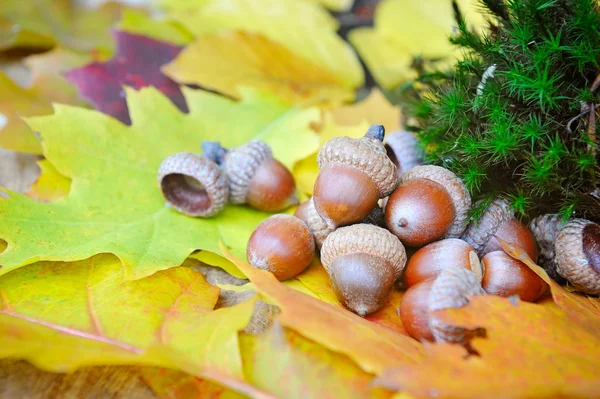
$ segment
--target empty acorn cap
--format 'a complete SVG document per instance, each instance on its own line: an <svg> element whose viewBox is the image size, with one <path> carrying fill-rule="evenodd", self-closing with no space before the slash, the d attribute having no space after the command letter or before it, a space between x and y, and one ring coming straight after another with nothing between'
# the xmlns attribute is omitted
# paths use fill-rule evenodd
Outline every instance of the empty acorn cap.
<svg viewBox="0 0 600 399"><path fill-rule="evenodd" d="M533 234L540 248L540 252L537 260L539 265L542 266L551 278L560 283L565 281L558 273L555 258L555 244L559 231L565 224L560 215L554 214L545 214L535 218L530 222L529 227Z"/></svg>
<svg viewBox="0 0 600 399"><path fill-rule="evenodd" d="M467 305L469 296L486 294L474 273L464 268L457 266L453 266L443 270L437 277L432 286L429 299L429 311L432 311L451 308L459 308ZM478 332L459 327L450 325L441 321L434 316L429 317L429 325L436 342L449 342L453 343L466 344Z"/></svg>
<svg viewBox="0 0 600 399"><path fill-rule="evenodd" d="M414 134L408 131L401 130L395 131L387 135L385 146L389 156L392 161L397 166L399 174L401 175L414 167L422 164L422 152L418 144L418 141Z"/></svg>
<svg viewBox="0 0 600 399"><path fill-rule="evenodd" d="M468 218L468 211L471 206L471 197L465 185L462 180L449 170L439 166L431 165L420 165L412 168L408 171L400 176L400 184L413 179L427 179L435 182L442 186L447 191L451 198L455 209L455 217L452 225L446 234L445 238L459 237L465 229Z"/></svg>
<svg viewBox="0 0 600 399"><path fill-rule="evenodd" d="M222 210L226 204L229 192L227 180L221 168L211 160L193 153L178 153L168 157L161 163L158 173L158 182L167 201L171 207L184 214L191 216L208 217L213 216Z"/></svg>
<svg viewBox="0 0 600 399"><path fill-rule="evenodd" d="M355 139L348 137L336 137L328 141L321 149L318 154L317 161L321 170L330 165L337 164L347 165L361 171L367 175L372 179L379 191L380 199L387 196L398 186L398 172L396 167L387 155L384 145L381 141L383 138L383 127L380 125L373 125L364 137ZM373 127L381 127L376 129Z"/></svg>
<svg viewBox="0 0 600 399"><path fill-rule="evenodd" d="M273 158L272 150L268 144L262 141L257 140L253 140L241 146L229 150L225 156L224 161L224 168L229 181L230 195L230 201L235 204L243 204L247 202L248 190L251 181L259 167L266 161Z"/></svg>
<svg viewBox="0 0 600 399"><path fill-rule="evenodd" d="M465 231L461 238L472 246L480 256L486 247L488 243L494 236L501 226L514 217L514 213L511 209L510 204L504 199L498 198L491 203L482 215L479 220L470 224Z"/></svg>
<svg viewBox="0 0 600 399"><path fill-rule="evenodd" d="M574 287L583 292L594 295L600 294L600 226L588 220L582 219L574 219L570 221L559 231L555 245L555 257L557 264L557 269L558 273L568 280Z"/></svg>
<svg viewBox="0 0 600 399"><path fill-rule="evenodd" d="M405 249L398 238L383 228L368 224L358 224L340 228L328 235L323 245L321 252L321 260L325 269L329 271L329 267L336 258L351 254L365 254L380 258L392 267L397 277L399 277L406 263L406 254Z"/></svg>

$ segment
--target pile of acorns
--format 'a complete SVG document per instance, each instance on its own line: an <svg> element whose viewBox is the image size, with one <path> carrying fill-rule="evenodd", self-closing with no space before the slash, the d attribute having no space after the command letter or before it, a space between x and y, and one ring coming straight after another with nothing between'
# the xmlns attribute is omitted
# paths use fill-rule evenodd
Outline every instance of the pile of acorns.
<svg viewBox="0 0 600 399"><path fill-rule="evenodd" d="M504 253L497 238L518 245L535 261L540 247L539 262L555 280L563 277L579 290L592 295L600 295L600 225L579 218L564 223L555 215L545 215L532 220L529 229L516 219L507 202L501 198L493 201L480 219L468 225L468 212L471 206L470 196L463 182L450 171L438 166L421 165L416 140L409 132L399 132L388 138L386 151L383 125L372 125L363 138L337 137L327 142L318 153L319 173L312 198L300 205L293 216L283 214L271 216L258 226L248 241L247 256L250 265L272 272L280 281L291 278L309 266L317 249L340 303L363 317L382 308L395 285L408 287L400 305L400 316L407 332L418 339L465 343L471 332L444 324L430 316L430 311L466 305L468 296L489 294L508 297L516 295L525 301L536 301L547 291L547 284L526 265ZM159 179L164 195L176 209L197 216L201 208L205 215L213 215L224 206L227 196L214 194L216 186L228 186L230 200L235 203L247 203L259 209L271 211L283 209L293 203L295 188L292 176L272 155L265 143L252 142L228 152L213 143L205 146L203 164L212 163L211 170L204 170L200 162L193 168L171 165L167 159L160 168ZM412 253L408 264L405 244ZM194 203L193 197L204 197L202 201ZM191 176L196 182L186 181Z"/></svg>

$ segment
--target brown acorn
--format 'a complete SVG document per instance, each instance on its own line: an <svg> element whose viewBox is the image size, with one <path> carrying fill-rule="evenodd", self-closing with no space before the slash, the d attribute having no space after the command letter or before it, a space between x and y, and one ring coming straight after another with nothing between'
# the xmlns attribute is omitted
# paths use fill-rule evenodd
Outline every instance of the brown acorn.
<svg viewBox="0 0 600 399"><path fill-rule="evenodd" d="M493 201L488 207L479 220L471 223L467 228L461 238L470 244L481 258L489 252L491 252L503 249L496 237L500 238L505 241L520 246L535 263L537 256L537 247L535 238L530 230L516 219L514 217L514 213L511 209L509 203L504 199L499 198Z"/></svg>
<svg viewBox="0 0 600 399"><path fill-rule="evenodd" d="M396 187L398 183L398 176L396 167L388 157L382 142L384 135L384 128L380 125L372 125L364 137L357 139L346 137L336 137L328 141L320 150L317 159L320 171L315 183L313 200L316 210L330 228L356 223L364 219L376 206L379 199L388 196Z"/></svg>
<svg viewBox="0 0 600 399"><path fill-rule="evenodd" d="M358 224L340 228L328 235L323 244L321 251L321 261L329 275L334 290L341 303L360 316L364 316L377 310L384 305L396 279L400 276L406 262L406 254L403 246L398 239L386 230L377 226L366 224Z"/></svg>
<svg viewBox="0 0 600 399"><path fill-rule="evenodd" d="M418 283L412 286L406 291L402 297L402 301L399 308L401 320L404 328L410 336L420 341L434 341L434 337L429 326L429 316L428 311L431 288L435 279L429 279Z"/></svg>
<svg viewBox="0 0 600 399"><path fill-rule="evenodd" d="M235 204L247 204L259 210L271 212L282 210L290 206L298 204L295 182L291 173L283 164L274 158L270 146L263 141L253 140L241 146L229 150L224 157L223 162L224 169L229 182L230 196L230 201Z"/></svg>
<svg viewBox="0 0 600 399"><path fill-rule="evenodd" d="M310 265L315 253L315 246L313 237L305 223L298 218L290 215L279 214L271 216L262 222L253 232L248 242L247 249L247 259L252 266L272 272L278 280L284 280L292 277L300 273Z"/></svg>
<svg viewBox="0 0 600 399"><path fill-rule="evenodd" d="M471 205L470 195L463 182L453 172L438 166L430 165L414 166L407 172L400 176L400 185L392 194L388 200L385 211L387 228L394 234L406 245L418 247L442 238L449 238L458 237L464 230L467 220L467 213Z"/></svg>
<svg viewBox="0 0 600 399"><path fill-rule="evenodd" d="M225 207L229 192L227 180L223 171L216 163L205 157L192 153L185 153L181 152L170 156L161 163L158 173L158 182L165 198L170 206L185 215L199 217L210 217L216 215Z"/></svg>
<svg viewBox="0 0 600 399"><path fill-rule="evenodd" d="M388 134L385 141L385 146L388 156L397 167L399 175L401 175L410 169L415 166L421 165L423 161L423 154L415 135L409 131L399 130Z"/></svg>
<svg viewBox="0 0 600 399"><path fill-rule="evenodd" d="M528 302L534 302L541 297L548 287L546 283L532 270L524 263L511 257L503 251L495 251L487 253L483 258L482 262L485 270L482 283L483 288L488 294L509 297L513 295L518 295L521 300Z"/></svg>
<svg viewBox="0 0 600 399"><path fill-rule="evenodd" d="M539 246L539 253L537 263L546 271L550 278L560 284L564 283L565 279L558 274L555 258L555 243L560 229L566 224L560 215L554 214L547 214L536 217L530 222L529 227L533 234Z"/></svg>
<svg viewBox="0 0 600 399"><path fill-rule="evenodd" d="M435 278L443 270L452 266L459 266L472 271L478 278L478 282L482 280L483 272L477 256L472 247L461 239L451 238L431 243L421 248L412 255L407 263L404 274L404 278L407 286L410 287L426 280Z"/></svg>
<svg viewBox="0 0 600 399"><path fill-rule="evenodd" d="M582 292L593 295L600 295L600 225L584 219L572 219L559 231L555 245L555 256L558 273L566 279L577 289Z"/></svg>

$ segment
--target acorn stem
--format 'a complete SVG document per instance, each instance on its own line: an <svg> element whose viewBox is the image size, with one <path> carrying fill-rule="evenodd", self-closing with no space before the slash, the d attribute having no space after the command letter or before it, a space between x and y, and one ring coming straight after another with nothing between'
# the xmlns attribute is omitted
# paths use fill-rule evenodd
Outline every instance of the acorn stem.
<svg viewBox="0 0 600 399"><path fill-rule="evenodd" d="M383 125L377 124L372 124L368 129L365 135L365 137L375 139L381 142L383 142L385 134L385 129Z"/></svg>
<svg viewBox="0 0 600 399"><path fill-rule="evenodd" d="M205 157L211 160L221 166L226 154L227 154L228 150L221 146L220 142L207 141L203 141L201 145L202 150Z"/></svg>

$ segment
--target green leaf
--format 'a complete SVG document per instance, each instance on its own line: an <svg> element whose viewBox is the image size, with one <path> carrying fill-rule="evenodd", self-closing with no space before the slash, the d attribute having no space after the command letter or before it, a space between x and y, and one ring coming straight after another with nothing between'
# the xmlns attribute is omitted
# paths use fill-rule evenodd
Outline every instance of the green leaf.
<svg viewBox="0 0 600 399"><path fill-rule="evenodd" d="M178 213L167 206L157 183L157 172L161 161L171 154L184 151L199 151L202 140L219 141L226 147L237 146L251 139L264 140L272 146L275 156L291 169L295 162L315 152L318 147L318 138L308 125L319 120L320 114L317 109L300 110L283 104L278 100L250 91L244 91L240 103L207 92L188 90L184 91L191 113L182 115L157 89L150 88L140 91L126 90L133 126L129 127L101 113L57 104L54 115L29 119L30 127L42 134L44 154L62 175L72 179L71 191L67 197L48 204L39 203L23 195L6 191L0 201L0 237L9 243L7 250L0 255L0 274L40 260L73 261L84 259L99 253L113 253L122 260L126 279L142 278L161 270L181 264L189 254L198 249L217 252L220 240L238 254L245 254L246 241L255 227L268 215L243 206L229 206L217 216L209 219L191 218Z"/></svg>

